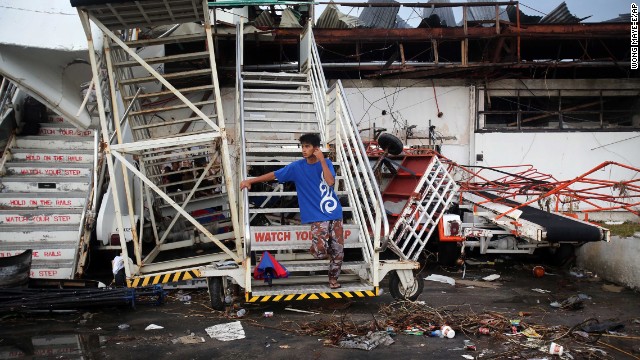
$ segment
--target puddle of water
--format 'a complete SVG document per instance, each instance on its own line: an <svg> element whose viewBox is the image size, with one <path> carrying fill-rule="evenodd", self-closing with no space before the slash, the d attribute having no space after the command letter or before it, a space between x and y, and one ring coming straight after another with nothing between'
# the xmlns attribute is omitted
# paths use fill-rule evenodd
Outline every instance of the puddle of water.
<svg viewBox="0 0 640 360"><path fill-rule="evenodd" d="M0 337L0 359L17 359L21 358L40 359L89 359L94 358L90 352L97 350L106 343L108 337L92 334L58 334L56 335L25 337Z"/></svg>

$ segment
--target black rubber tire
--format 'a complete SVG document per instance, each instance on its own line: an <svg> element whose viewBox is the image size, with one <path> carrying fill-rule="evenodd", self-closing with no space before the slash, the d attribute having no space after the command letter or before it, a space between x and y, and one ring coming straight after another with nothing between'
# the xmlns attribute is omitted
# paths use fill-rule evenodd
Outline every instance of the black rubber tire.
<svg viewBox="0 0 640 360"><path fill-rule="evenodd" d="M394 299L399 300L406 300L415 301L419 296L422 292L424 287L424 279L416 274L414 272L414 286L411 292L407 292L403 290L398 274L394 271L390 276L389 287L390 293Z"/></svg>
<svg viewBox="0 0 640 360"><path fill-rule="evenodd" d="M388 151L389 154L394 155L399 155L403 150L403 144L401 140L395 136L391 134L387 133L383 133L379 135L377 141L379 146L384 150Z"/></svg>
<svg viewBox="0 0 640 360"><path fill-rule="evenodd" d="M211 306L214 310L223 311L225 307L225 295L221 277L211 277L206 279L207 281Z"/></svg>

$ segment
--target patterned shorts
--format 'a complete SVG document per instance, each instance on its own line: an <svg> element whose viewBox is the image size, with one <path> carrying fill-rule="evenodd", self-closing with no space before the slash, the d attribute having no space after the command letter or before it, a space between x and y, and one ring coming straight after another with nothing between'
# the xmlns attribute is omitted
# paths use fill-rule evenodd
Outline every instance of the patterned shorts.
<svg viewBox="0 0 640 360"><path fill-rule="evenodd" d="M344 245L343 224L342 220L332 220L334 221L315 222L311 224L312 244L309 252L317 259L330 259L329 270L329 279L338 279L344 256Z"/></svg>

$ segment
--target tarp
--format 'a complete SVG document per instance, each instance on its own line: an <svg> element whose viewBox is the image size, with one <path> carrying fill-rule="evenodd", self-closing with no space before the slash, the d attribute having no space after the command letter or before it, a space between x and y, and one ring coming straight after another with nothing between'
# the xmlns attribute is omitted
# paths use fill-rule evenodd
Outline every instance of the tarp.
<svg viewBox="0 0 640 360"><path fill-rule="evenodd" d="M264 251L262 258L259 264L255 267L253 275L255 279L264 279L270 286L273 278L286 278L290 275L287 269L279 263L276 260L268 251Z"/></svg>

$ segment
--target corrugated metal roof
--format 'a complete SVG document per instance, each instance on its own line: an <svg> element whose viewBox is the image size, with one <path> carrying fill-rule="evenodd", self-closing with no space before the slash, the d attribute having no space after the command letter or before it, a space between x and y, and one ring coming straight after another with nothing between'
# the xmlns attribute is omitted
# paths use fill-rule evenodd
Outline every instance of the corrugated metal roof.
<svg viewBox="0 0 640 360"><path fill-rule="evenodd" d="M467 7L467 21L493 20L495 20L496 16L494 6L477 6L473 7ZM509 21L508 15L504 7L500 7L500 12L499 14L500 20ZM488 2L485 0L470 0L469 3L478 2ZM491 2L496 2L496 0L488 0Z"/></svg>
<svg viewBox="0 0 640 360"><path fill-rule="evenodd" d="M270 28L274 27L274 22L271 15L268 11L262 11L254 20L254 25L259 28L260 27L265 27Z"/></svg>
<svg viewBox="0 0 640 360"><path fill-rule="evenodd" d="M628 13L624 14L619 14L619 16L615 18L604 21L603 22L625 23L630 23L631 21L631 13Z"/></svg>
<svg viewBox="0 0 640 360"><path fill-rule="evenodd" d="M360 21L363 22L365 27L374 28L396 28L396 19L399 11L399 7L368 7L363 9L359 17ZM368 3L389 3L389 0L369 0ZM394 3L399 3L396 1L391 1Z"/></svg>
<svg viewBox="0 0 640 360"><path fill-rule="evenodd" d="M560 5L550 12L540 20L540 23L576 23L580 22L580 19L573 15L569 10L564 0Z"/></svg>
<svg viewBox="0 0 640 360"><path fill-rule="evenodd" d="M411 26L403 19L398 15L396 15L396 28L400 28L404 29L407 28L411 28Z"/></svg>
<svg viewBox="0 0 640 360"><path fill-rule="evenodd" d="M426 19L435 14L439 17L441 25L445 27L450 26L448 27L453 27L456 25L455 18L453 12L453 8L449 7L441 7L437 8L423 8L423 18ZM430 0L426 3L450 3L450 0Z"/></svg>
<svg viewBox="0 0 640 360"><path fill-rule="evenodd" d="M286 8L282 13L282 15L279 27L284 28L302 28L302 24L301 26L298 16L289 8Z"/></svg>
<svg viewBox="0 0 640 360"><path fill-rule="evenodd" d="M340 11L335 4L329 4L324 10L317 20L315 27L317 28L340 29L353 28L363 26L362 22L357 17L345 14Z"/></svg>

